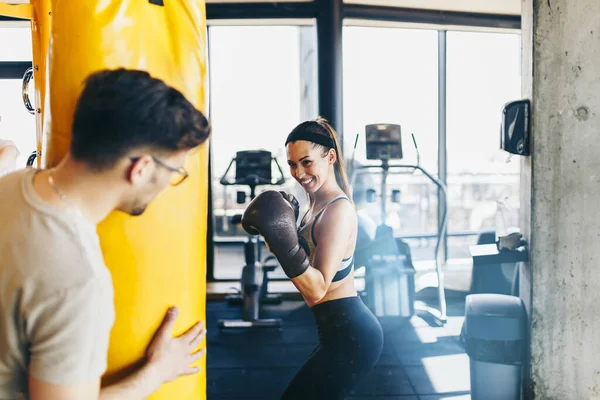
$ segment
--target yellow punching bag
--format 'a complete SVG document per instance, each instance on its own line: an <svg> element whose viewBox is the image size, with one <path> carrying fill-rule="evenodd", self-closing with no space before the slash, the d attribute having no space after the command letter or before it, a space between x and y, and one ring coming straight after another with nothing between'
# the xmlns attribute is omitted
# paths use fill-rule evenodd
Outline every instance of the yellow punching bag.
<svg viewBox="0 0 600 400"><path fill-rule="evenodd" d="M46 66L49 37L51 30L51 17L52 13L51 6L51 0L31 0L31 4L33 8L33 13L31 22L32 34L33 66L34 72L35 94L36 122L36 149L40 155L43 150L43 132L45 109L48 100L45 95L46 88L47 70ZM37 167L42 167L41 157L37 157Z"/></svg>
<svg viewBox="0 0 600 400"><path fill-rule="evenodd" d="M46 111L44 165L51 166L57 164L69 148L72 113L85 76L100 69L122 67L145 70L179 90L202 111L206 110L205 98L207 55L205 4L202 0L55 0L52 4L52 28L48 61L49 77L48 87L49 107ZM112 274L115 292L116 322L111 334L107 371L104 382L110 382L129 372L142 357L168 307L175 304L180 310L173 334L177 335L188 329L194 322L205 318L205 282L208 169L208 151L206 144L188 157L186 167L191 176L179 186L169 188L158 197L141 217L131 217L118 213L111 214L98 228L105 261ZM151 399L206 399L206 374L204 357L198 364L202 369L199 374L183 377L163 386Z"/></svg>

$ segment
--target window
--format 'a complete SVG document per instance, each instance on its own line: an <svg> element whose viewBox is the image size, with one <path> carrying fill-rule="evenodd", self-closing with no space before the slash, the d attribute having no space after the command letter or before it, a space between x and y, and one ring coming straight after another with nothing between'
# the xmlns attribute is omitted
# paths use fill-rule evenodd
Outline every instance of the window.
<svg viewBox="0 0 600 400"><path fill-rule="evenodd" d="M447 148L449 203L448 232L478 232L482 229L494 227L503 231L518 224L519 192L519 160L516 156L507 164L508 154L499 149L502 105L510 101L519 99L521 92L520 53L520 36L516 34L468 32L447 32ZM469 257L467 245L476 243L473 238L449 237L449 248L463 248L462 254L449 254L455 257Z"/></svg>
<svg viewBox="0 0 600 400"><path fill-rule="evenodd" d="M306 114L305 110L314 109L314 98L304 96L305 92L311 93L317 88L306 88L304 82L313 82L304 75L311 70L301 66L306 60L316 56L314 40L315 34L313 26L211 26L209 31L210 69L210 114L213 131L211 142L213 210L215 223L214 232L215 251L214 276L218 279L239 279L244 262L242 244L246 235L241 226L231 224L231 217L242 212L249 202L248 195L243 205L236 202L237 192L242 191L249 195L249 186L223 186L220 180L237 151L262 149L270 151L277 159L287 181L283 186L258 186L257 193L264 189L284 190L292 193L305 204L305 192L290 176L284 144L287 135L301 120L315 116ZM280 173L273 163L273 179ZM229 176L233 178L236 169L232 167Z"/></svg>
<svg viewBox="0 0 600 400"><path fill-rule="evenodd" d="M0 62L5 61L31 61L33 56L31 30L29 22L14 22L0 22Z"/></svg>
<svg viewBox="0 0 600 400"><path fill-rule="evenodd" d="M416 153L412 143L411 134L415 136L420 154L420 164L432 174L437 176L438 115L438 31L430 30L346 26L343 31L344 97L344 139L345 159L352 160L356 135L360 135L354 155L357 165L377 163L366 159L365 125L376 123L392 123L401 125L404 159L392 162L399 164L415 164ZM390 225L397 236L433 234L437 233L437 189L422 174L417 172L400 175L390 175L388 179L386 223ZM375 189L380 196L381 171L364 175L356 175L355 198L359 212L371 217L377 224L381 221L380 200L374 203L364 202L365 189ZM435 240L410 241L414 259L432 259ZM401 203L392 203L390 197L391 190L400 190Z"/></svg>
<svg viewBox="0 0 600 400"><path fill-rule="evenodd" d="M25 167L28 156L36 149L36 118L27 111L22 100L22 79L0 79L0 123L0 138L14 141L21 153L16 163L19 168ZM17 61L32 62L31 28L28 23L14 22L0 22L0 63ZM33 91L33 80L30 84L30 100L34 102Z"/></svg>

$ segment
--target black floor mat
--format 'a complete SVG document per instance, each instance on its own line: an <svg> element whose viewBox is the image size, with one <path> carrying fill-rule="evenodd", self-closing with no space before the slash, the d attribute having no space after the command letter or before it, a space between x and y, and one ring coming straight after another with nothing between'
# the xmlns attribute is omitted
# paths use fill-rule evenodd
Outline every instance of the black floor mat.
<svg viewBox="0 0 600 400"><path fill-rule="evenodd" d="M221 319L240 319L241 307L228 305L225 301L210 301L207 305L208 348L207 357L207 388L208 400L247 399L277 400L300 366L305 362L319 339L311 311L302 301L285 301L279 305L264 306L261 318L280 318L283 322L282 328L240 329L219 330L217 323ZM435 377L431 377L432 369L424 364L424 359L464 356L464 352L455 333L459 331L456 325L462 321L454 321L444 328L430 327L420 319L410 321L387 317L379 319L384 331L384 349L375 369L360 384L348 400L418 400L439 393L445 393L451 398L469 398L464 382L469 373L463 357L460 364L443 371L437 371ZM465 303L459 300L453 304L449 303L449 309L459 314ZM451 377L458 374L458 380Z"/></svg>

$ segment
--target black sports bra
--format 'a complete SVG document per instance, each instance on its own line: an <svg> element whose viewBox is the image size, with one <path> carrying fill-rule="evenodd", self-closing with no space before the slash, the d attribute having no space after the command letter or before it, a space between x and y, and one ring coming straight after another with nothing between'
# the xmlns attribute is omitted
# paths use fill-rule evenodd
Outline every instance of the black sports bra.
<svg viewBox="0 0 600 400"><path fill-rule="evenodd" d="M339 196L329 202L307 223L298 229L299 238L303 247L304 247L308 254L311 265L313 265L315 250L317 243L314 234L314 226L325 210L327 206L341 199L350 200L345 196ZM354 265L353 255L343 260L342 261L338 268L337 272L333 279L333 283L339 281L347 277L353 269Z"/></svg>

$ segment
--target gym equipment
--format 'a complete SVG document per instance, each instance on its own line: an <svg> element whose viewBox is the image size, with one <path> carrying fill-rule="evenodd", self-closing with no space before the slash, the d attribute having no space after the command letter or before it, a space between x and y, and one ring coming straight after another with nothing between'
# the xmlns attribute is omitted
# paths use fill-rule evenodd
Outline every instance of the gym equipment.
<svg viewBox="0 0 600 400"><path fill-rule="evenodd" d="M258 236L248 234L244 246L245 265L242 270L241 281L241 291L239 295L232 295L227 297L229 304L242 304L243 312L241 320L220 320L218 324L219 328L251 328L258 327L263 328L280 327L282 322L278 319L259 319L260 304L276 304L282 301L279 295L268 293L268 273L275 269L277 265L266 265L260 262L261 251L261 244ZM262 185L281 185L285 183L285 178L282 170L276 158L272 156L271 152L264 150L237 151L219 182L223 185L247 185L250 189L250 201L256 197L256 187ZM273 181L272 176L272 162L277 166L280 176L279 180ZM237 201L240 205L246 202L246 192L237 191ZM231 168L235 162L235 177L232 181L227 177ZM232 222L241 223L241 215L237 215L232 218Z"/></svg>
<svg viewBox="0 0 600 400"><path fill-rule="evenodd" d="M470 362L471 396L473 400L517 400L521 398L522 366L526 359L527 329L527 318L523 302L519 297L500 294L473 294L466 297L465 314L462 337Z"/></svg>
<svg viewBox="0 0 600 400"><path fill-rule="evenodd" d="M40 155L42 148L45 107L46 81L46 67L48 48L52 22L52 0L31 0L24 4L8 4L0 1L0 16L13 17L30 21L33 59L32 67L27 70L23 77L22 95L24 104L29 113L35 115L36 121L36 150L31 153L26 165L32 167L37 157L37 167L42 167ZM27 93L28 86L33 79L35 92L34 98L30 99Z"/></svg>
<svg viewBox="0 0 600 400"><path fill-rule="evenodd" d="M389 174L413 173L418 170L434 184L438 187L445 200L447 199L447 190L446 185L420 166L420 156L414 133L411 138L417 154L417 164L390 164L390 160L403 158L401 134L401 126L394 124L371 124L366 126L366 151L368 160L381 160L381 165L370 165L352 166L351 183L352 188L358 174L364 171L377 170L382 170L381 190L381 223L378 227L376 237L373 242L375 246L371 246L371 261L377 263L402 262L406 273L410 275L410 265L405 260L406 252L393 244L406 244L394 238L392 228L386 224L387 208L387 178ZM442 216L434 254L437 278L438 309L428 306L424 303L413 299L414 283L408 279L402 284L400 290L405 287L405 294L399 299L404 304L408 303L414 306L414 312L432 317L440 326L447 322L445 293L443 279L442 264L440 260L440 252L447 221L447 202L443 201L445 205ZM368 200L374 201L375 194L372 189L367 195ZM392 193L392 200L400 200L400 192ZM407 314L401 314L409 317L412 308L408 308ZM383 242L387 242L387 245L379 245Z"/></svg>
<svg viewBox="0 0 600 400"><path fill-rule="evenodd" d="M36 111L33 107L30 100L28 91L29 89L29 85L34 76L33 70L32 66L26 70L22 79L22 97L25 107L30 114L35 115Z"/></svg>
<svg viewBox="0 0 600 400"><path fill-rule="evenodd" d="M471 278L470 294L485 293L491 293L511 295L516 295L513 292L518 270L517 263L505 260L506 257L498 257L509 253L505 252L499 253L497 245L497 234L495 229L491 228L479 232L477 242L475 246L470 246L470 252L473 259L472 280Z"/></svg>
<svg viewBox="0 0 600 400"><path fill-rule="evenodd" d="M32 105L29 94L29 86L31 81L34 77L34 70L32 66L26 70L22 79L22 97L25 109L31 114L34 115L41 111L38 109L36 110ZM30 153L26 163L26 167L33 167L35 160L41 155L41 151L35 150Z"/></svg>
<svg viewBox="0 0 600 400"><path fill-rule="evenodd" d="M521 235L517 233L513 233L507 236L500 237L496 240L496 231L483 231L479 236L477 245L470 246L469 249L473 262L473 275L471 288L470 290L471 294L484 293L490 293L512 295L518 295L519 275L519 263L527 261L528 257L528 252L527 247Z"/></svg>
<svg viewBox="0 0 600 400"><path fill-rule="evenodd" d="M366 303L377 317L397 317L410 318L415 314L415 288L414 279L415 271L411 258L409 245L394 237L392 229L386 225L379 225L376 229L375 237L369 244L370 257L366 264L365 287L367 292Z"/></svg>
<svg viewBox="0 0 600 400"><path fill-rule="evenodd" d="M208 143L189 155L184 166L192 177L177 187L168 187L141 216L133 218L120 213L112 213L97 226L105 262L112 274L116 316L108 352L108 366L102 383L108 384L123 376L144 357L146 349L169 307L175 304L180 310L172 332L175 337L187 330L198 320L205 320L206 288L206 258L208 199ZM91 73L102 69L119 67L143 69L181 91L198 109L206 111L207 64L206 19L204 0L186 1L181 0L163 1L103 0L82 0L78 1L52 1L52 37L48 60L49 81L45 122L45 146L41 154L45 167L51 167L60 161L69 148L73 111L84 80ZM179 399L206 399L206 365L204 356L196 365L202 369L200 373L164 385L148 400Z"/></svg>

